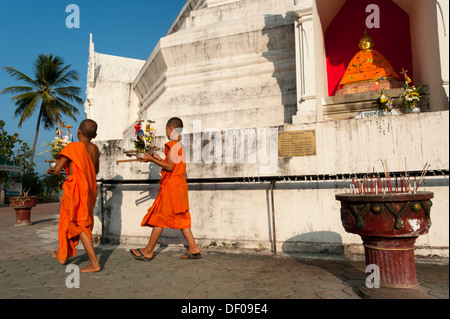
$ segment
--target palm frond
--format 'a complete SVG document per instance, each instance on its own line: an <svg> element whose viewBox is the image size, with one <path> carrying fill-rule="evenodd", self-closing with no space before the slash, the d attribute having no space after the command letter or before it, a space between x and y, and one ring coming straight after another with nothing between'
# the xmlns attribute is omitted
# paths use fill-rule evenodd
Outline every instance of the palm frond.
<svg viewBox="0 0 450 319"><path fill-rule="evenodd" d="M45 71L46 79L49 84L49 85L53 86L57 85L57 83L59 76L61 70L66 68L67 67L62 67L63 65L63 60L59 57L53 57L55 58L50 58L47 62Z"/></svg>
<svg viewBox="0 0 450 319"><path fill-rule="evenodd" d="M20 86L12 86L14 87L10 87L3 89L4 90L0 91L0 95L3 94L13 94L24 93L33 91L34 88L30 87Z"/></svg>
<svg viewBox="0 0 450 319"><path fill-rule="evenodd" d="M43 110L41 118L43 125L44 125L44 129L49 130L55 127L56 124L62 122L62 115L63 115L72 119L75 121L77 120L74 114L78 114L79 112L77 108L66 101L57 96L53 96L53 100L50 101L43 104Z"/></svg>
<svg viewBox="0 0 450 319"><path fill-rule="evenodd" d="M33 80L25 74L11 67L4 67L3 69L12 77L16 79L16 80L23 81L31 85L36 88L37 86L38 88L38 83Z"/></svg>
<svg viewBox="0 0 450 319"><path fill-rule="evenodd" d="M45 130L49 130L54 128L57 124L58 123L62 122L62 121L59 110L53 106L56 102L54 101L50 103L44 103L42 107L41 121L43 125Z"/></svg>
<svg viewBox="0 0 450 319"><path fill-rule="evenodd" d="M70 71L63 73L59 74L58 78L55 81L55 87L62 87L63 85L67 85L73 82L74 81L79 81L80 75L78 71L74 70L70 70Z"/></svg>
<svg viewBox="0 0 450 319"><path fill-rule="evenodd" d="M63 63L62 59L56 56L55 58L52 54L47 55L39 54L34 63L34 75L38 82L42 85L47 86L54 81L54 75L55 71L59 69Z"/></svg>
<svg viewBox="0 0 450 319"><path fill-rule="evenodd" d="M17 99L15 103L17 107L18 106L15 112L15 116L19 116L20 114L20 119L18 125L19 128L22 127L23 122L27 119L32 116L40 99L40 95L34 95L31 93L26 93L24 94L29 94L29 96L25 96L21 99Z"/></svg>
<svg viewBox="0 0 450 319"><path fill-rule="evenodd" d="M85 102L78 96L80 89L81 88L73 87L66 87L64 88L55 89L54 91L55 95L68 100L73 101L79 104L83 104Z"/></svg>
<svg viewBox="0 0 450 319"><path fill-rule="evenodd" d="M40 98L40 94L36 92L27 92L15 96L11 98L11 101L15 103L17 105L23 102L28 103L33 99L36 97Z"/></svg>
<svg viewBox="0 0 450 319"><path fill-rule="evenodd" d="M59 104L59 108L62 112L65 115L73 119L73 120L77 120L76 119L75 115L79 114L79 110L74 106L66 101L58 97L56 99Z"/></svg>
<svg viewBox="0 0 450 319"><path fill-rule="evenodd" d="M53 90L56 94L69 94L78 95L81 93L81 89L80 87L72 86L68 86L64 87L58 87Z"/></svg>

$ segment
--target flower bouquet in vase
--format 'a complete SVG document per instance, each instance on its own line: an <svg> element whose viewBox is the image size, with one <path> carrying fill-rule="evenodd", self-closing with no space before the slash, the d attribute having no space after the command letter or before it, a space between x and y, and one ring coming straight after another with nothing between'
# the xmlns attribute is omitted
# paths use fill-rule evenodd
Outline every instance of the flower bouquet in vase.
<svg viewBox="0 0 450 319"><path fill-rule="evenodd" d="M403 101L405 105L407 113L418 113L420 112L420 108L418 106L418 101L419 103L421 97L420 95L422 87L423 86L421 86L417 88L414 86L410 86L410 83L412 83L412 81L407 75L407 70L402 69L400 73L404 75L405 80L404 91L400 94L399 98L399 102Z"/></svg>
<svg viewBox="0 0 450 319"><path fill-rule="evenodd" d="M418 101L419 103L421 97L420 94L421 86L417 88L413 86L411 87L407 87L404 91L400 96L400 101L401 99L404 103L407 110L407 113L416 113L420 112L420 108L418 106Z"/></svg>
<svg viewBox="0 0 450 319"><path fill-rule="evenodd" d="M144 157L145 153L149 153L154 151L158 149L155 144L156 132L154 128L151 128L151 124L156 122L147 119L147 123L144 129L142 129L142 124L144 121L139 118L139 119L134 126L135 131L134 146L134 150L123 151L124 154L129 157L135 156L140 157ZM128 160L117 160L116 163L117 165L122 162L128 162L137 161L137 159L132 159Z"/></svg>
<svg viewBox="0 0 450 319"><path fill-rule="evenodd" d="M391 98L391 96L389 93L385 93L383 89L380 90L380 95L379 93L377 103L379 106L380 110L381 110L383 115L387 115L392 110L393 106Z"/></svg>
<svg viewBox="0 0 450 319"><path fill-rule="evenodd" d="M56 130L56 135L53 141L49 143L44 142L41 146L46 146L49 150L39 153L38 155L48 152L50 152L51 160L46 160L49 164L49 169L52 170L55 166L58 159L59 154L67 145L73 141L73 137L71 133L70 134L70 129L73 128L70 124L70 122L67 126L63 123L59 124ZM67 130L63 138L63 132L64 128Z"/></svg>

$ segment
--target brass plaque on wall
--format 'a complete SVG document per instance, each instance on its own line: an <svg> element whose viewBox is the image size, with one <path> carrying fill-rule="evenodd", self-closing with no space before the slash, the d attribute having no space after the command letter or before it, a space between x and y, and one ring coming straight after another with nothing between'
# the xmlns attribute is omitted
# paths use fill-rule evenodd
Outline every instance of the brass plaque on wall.
<svg viewBox="0 0 450 319"><path fill-rule="evenodd" d="M278 157L291 157L312 156L316 156L316 134L315 130L301 130L303 131L298 131L278 132Z"/></svg>

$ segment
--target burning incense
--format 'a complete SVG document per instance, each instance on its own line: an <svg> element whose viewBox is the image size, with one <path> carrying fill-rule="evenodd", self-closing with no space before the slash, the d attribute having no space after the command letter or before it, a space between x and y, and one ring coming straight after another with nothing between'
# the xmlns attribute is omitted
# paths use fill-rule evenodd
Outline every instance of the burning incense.
<svg viewBox="0 0 450 319"><path fill-rule="evenodd" d="M416 181L416 177L414 177L414 184L413 193L415 194L417 191Z"/></svg>
<svg viewBox="0 0 450 319"><path fill-rule="evenodd" d="M405 170L405 175L401 175L401 168L400 170L400 174L396 173L391 177L387 160L380 160L384 171L384 179L381 172L379 171L375 173L375 167L371 173L369 165L368 173L360 177L356 174L350 174L351 181L349 191L350 189L350 194L357 195L376 195L412 193L415 195L431 166L430 164L426 163L420 175L420 179L415 173L413 176L408 176L407 159L405 156L404 168ZM403 166L400 161L400 166ZM394 183L394 177L395 179L395 186Z"/></svg>
<svg viewBox="0 0 450 319"><path fill-rule="evenodd" d="M417 189L420 185L428 170L431 165L427 163L426 163L423 170L420 178L417 184L416 191Z"/></svg>

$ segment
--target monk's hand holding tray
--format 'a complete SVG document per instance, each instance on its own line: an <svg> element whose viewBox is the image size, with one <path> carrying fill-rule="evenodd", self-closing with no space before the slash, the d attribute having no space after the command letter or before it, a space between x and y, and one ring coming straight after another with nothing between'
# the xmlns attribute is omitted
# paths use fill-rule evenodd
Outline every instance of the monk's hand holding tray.
<svg viewBox="0 0 450 319"><path fill-rule="evenodd" d="M63 174L59 172L55 172L54 169L48 169L46 172L47 175L63 175Z"/></svg>
<svg viewBox="0 0 450 319"><path fill-rule="evenodd" d="M136 157L139 162L150 162L152 158L153 157L149 154L145 152L144 153L140 153L136 154Z"/></svg>

